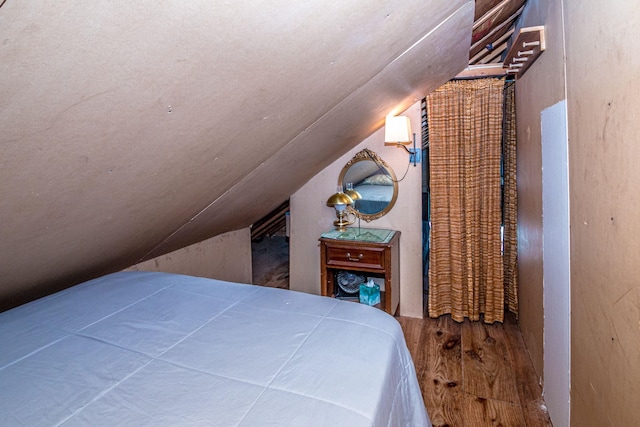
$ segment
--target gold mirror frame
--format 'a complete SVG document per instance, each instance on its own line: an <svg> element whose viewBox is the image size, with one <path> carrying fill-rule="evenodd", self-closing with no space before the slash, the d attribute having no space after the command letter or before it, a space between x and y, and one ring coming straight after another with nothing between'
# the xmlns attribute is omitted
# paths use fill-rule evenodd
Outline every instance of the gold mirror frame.
<svg viewBox="0 0 640 427"><path fill-rule="evenodd" d="M368 222L378 219L386 214L391 210L395 203L398 195L398 184L396 176L394 172L377 154L366 148L356 154L343 168L338 179L338 185L341 185L345 190L347 183L343 181L347 173L353 165L359 162L368 161L375 163L378 171L383 172L389 176L393 184L393 195L385 208L375 213L362 213L350 205L347 209L348 212L365 221Z"/></svg>

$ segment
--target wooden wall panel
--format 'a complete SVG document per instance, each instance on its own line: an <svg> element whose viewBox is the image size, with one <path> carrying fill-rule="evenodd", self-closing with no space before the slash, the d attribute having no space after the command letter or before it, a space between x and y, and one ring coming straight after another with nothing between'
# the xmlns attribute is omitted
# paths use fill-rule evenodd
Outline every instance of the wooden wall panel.
<svg viewBox="0 0 640 427"><path fill-rule="evenodd" d="M640 239L640 194L637 190L640 174L637 162L640 157L640 123L638 119L640 108L638 72L640 61L637 55L637 42L640 38L640 27L628 17L640 15L640 4L633 2L608 3L594 0L577 2L564 0L567 53L567 92L569 123L569 166L570 174L572 319L571 340L572 390L571 426L587 427L607 425L624 426L640 425L640 382Z"/></svg>
<svg viewBox="0 0 640 427"><path fill-rule="evenodd" d="M525 75L516 82L517 147L518 211L518 245L520 326L537 373L542 380L544 351L543 347L544 321L543 298L542 207L542 154L541 111L565 99L565 85L563 61L564 57L564 45L562 27L562 11L558 2L546 1L528 5L523 14L522 27L545 25L547 40L547 50Z"/></svg>

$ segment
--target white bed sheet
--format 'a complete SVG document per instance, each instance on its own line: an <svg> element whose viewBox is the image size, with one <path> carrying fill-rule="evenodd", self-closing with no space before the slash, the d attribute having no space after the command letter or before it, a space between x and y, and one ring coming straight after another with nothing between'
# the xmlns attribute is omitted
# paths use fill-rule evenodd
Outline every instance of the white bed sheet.
<svg viewBox="0 0 640 427"><path fill-rule="evenodd" d="M394 187L385 185L368 185L359 185L354 188L360 195L361 199L356 200L356 207L361 213L370 214L375 214L380 212L386 208L393 197L394 191Z"/></svg>
<svg viewBox="0 0 640 427"><path fill-rule="evenodd" d="M163 273L121 272L96 279L0 314L0 426L299 426L430 426L409 353L398 321L378 309L339 300L283 290Z"/></svg>

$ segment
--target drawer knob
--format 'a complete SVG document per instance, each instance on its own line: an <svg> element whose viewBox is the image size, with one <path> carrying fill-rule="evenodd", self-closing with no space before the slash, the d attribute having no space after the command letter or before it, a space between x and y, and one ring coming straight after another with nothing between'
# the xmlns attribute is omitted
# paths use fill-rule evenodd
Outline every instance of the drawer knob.
<svg viewBox="0 0 640 427"><path fill-rule="evenodd" d="M358 262L363 259L363 255L364 254L360 253L357 258L352 256L350 252L347 252L346 256L349 261L356 262Z"/></svg>

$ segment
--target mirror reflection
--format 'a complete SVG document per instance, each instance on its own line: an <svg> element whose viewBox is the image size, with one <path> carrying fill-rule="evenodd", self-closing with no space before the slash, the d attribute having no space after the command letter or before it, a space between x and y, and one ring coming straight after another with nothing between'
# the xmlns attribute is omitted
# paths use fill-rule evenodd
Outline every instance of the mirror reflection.
<svg viewBox="0 0 640 427"><path fill-rule="evenodd" d="M357 192L355 203L350 209L357 217L369 221L379 218L391 210L397 197L398 191L398 184L393 170L375 153L367 149L364 149L358 153L346 164L341 173L338 182L347 192L352 189Z"/></svg>

